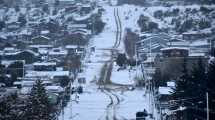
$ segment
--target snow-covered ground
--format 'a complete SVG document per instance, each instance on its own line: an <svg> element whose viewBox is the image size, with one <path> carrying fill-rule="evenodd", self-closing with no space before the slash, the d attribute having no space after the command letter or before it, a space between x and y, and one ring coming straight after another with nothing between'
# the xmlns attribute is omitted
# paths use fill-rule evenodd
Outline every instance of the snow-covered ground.
<svg viewBox="0 0 215 120"><path fill-rule="evenodd" d="M79 95L79 103L74 102L70 101L68 105L64 108L64 120L83 120L90 119L95 120L97 119L104 120L107 113L107 109L106 108L111 101L109 97L105 93L98 89L98 87L95 83L99 78L101 70L106 61L111 59L111 53L110 49L114 46L114 44L116 37L116 25L114 17L114 7L117 6L112 6L106 5L104 7L105 11L103 14L102 18L106 23L104 30L101 34L94 36L90 43L89 48L93 46L96 48L94 52L88 52L85 62L83 66L84 72L78 75L86 77L86 83L87 84L83 85L84 89L84 94ZM144 90L125 91L121 91L112 91L119 97L121 101L119 105L117 106L116 110L116 114L117 118L123 119L124 118L128 119L135 118L136 111L143 111L144 107L147 111L149 107L147 106L148 102L148 97L143 95L145 94ZM134 77L141 74L139 69L139 67L137 71L132 69L129 73L129 69L118 71L117 70L118 67L114 64L113 70L112 72L111 81L115 83L127 85L134 85ZM124 51L123 44L122 42L118 50ZM127 27L132 27L135 23L131 18L130 23L131 25ZM125 17L121 11L120 10L119 16ZM123 20L123 25L127 26L126 21ZM63 119L62 113L59 117L60 120ZM74 99L75 95L73 95L72 99ZM119 9L123 9L120 6Z"/></svg>
<svg viewBox="0 0 215 120"><path fill-rule="evenodd" d="M103 21L106 22L106 25L103 32L101 34L94 36L90 42L91 42L89 48L93 46L97 49L92 53L88 53L83 67L84 71L81 76L85 76L86 80L86 84L84 87L84 94L81 94L79 100L80 102L77 104L70 101L68 105L65 107L64 112L64 120L68 120L72 119L71 114L73 110L74 112L73 120L84 120L91 119L96 120L94 119L99 119L104 115L106 107L109 103L110 102L108 96L107 96L102 92L98 90L96 84L95 86L95 81L97 81L99 77L100 73L100 71L105 62L106 61L110 59L111 55L110 50L104 50L106 49L110 49L114 45L116 33L115 34L116 28L114 16L114 9L109 9L111 10L105 11L102 17ZM60 117L59 115L59 119L62 120L62 113ZM94 81L93 83L91 82Z"/></svg>
<svg viewBox="0 0 215 120"><path fill-rule="evenodd" d="M103 93L96 88L98 87L93 88L92 85L89 89L85 88L85 90L83 94L79 95L79 99L77 99L78 103L72 100L75 100L75 96L77 95L73 95L70 101L67 106L66 106L64 110L64 114L63 114L61 113L59 117L60 120L81 120L98 119L104 115L106 106L109 102L109 100L107 96ZM64 115L64 118L63 116Z"/></svg>
<svg viewBox="0 0 215 120"><path fill-rule="evenodd" d="M149 100L147 94L146 96L144 92L143 91L145 90L140 89L142 90L127 91L123 93L117 93L122 96L121 97L123 100L120 105L117 112L118 116L119 116L126 119L135 119L136 112L141 111L145 110L143 109L149 110L149 104L148 106L149 101L147 100Z"/></svg>
<svg viewBox="0 0 215 120"><path fill-rule="evenodd" d="M114 63L112 73L111 80L114 84L115 83L123 85L135 85L135 80L139 79L137 78L142 78L142 75L140 67L135 68L137 67L135 67L130 70L129 69L129 68L122 70L120 70L118 71L119 66L116 65L116 63Z"/></svg>

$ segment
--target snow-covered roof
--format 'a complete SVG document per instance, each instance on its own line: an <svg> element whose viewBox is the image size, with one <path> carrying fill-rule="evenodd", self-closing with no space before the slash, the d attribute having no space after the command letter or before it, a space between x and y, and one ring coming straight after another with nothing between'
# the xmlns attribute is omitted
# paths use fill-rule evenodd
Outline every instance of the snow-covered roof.
<svg viewBox="0 0 215 120"><path fill-rule="evenodd" d="M38 53L35 52L31 50L23 50L25 51L20 51L20 53L23 52L28 52L36 56L38 56Z"/></svg>
<svg viewBox="0 0 215 120"><path fill-rule="evenodd" d="M32 64L35 66L55 66L56 64L56 62L37 62Z"/></svg>
<svg viewBox="0 0 215 120"><path fill-rule="evenodd" d="M179 41L181 42L176 41L178 42L168 42L167 45L176 46L188 46L190 43L187 41Z"/></svg>
<svg viewBox="0 0 215 120"><path fill-rule="evenodd" d="M56 51L58 52L53 51L49 51L48 54L51 55L67 55L68 51L64 50L60 50L62 51Z"/></svg>
<svg viewBox="0 0 215 120"><path fill-rule="evenodd" d="M3 65L8 66L14 62L16 61L13 60L2 60L1 63Z"/></svg>
<svg viewBox="0 0 215 120"><path fill-rule="evenodd" d="M54 46L52 45L31 45L28 47L35 48L52 48Z"/></svg>
<svg viewBox="0 0 215 120"><path fill-rule="evenodd" d="M63 92L65 90L60 86L46 86L45 89L49 92L55 92L60 93L58 92Z"/></svg>
<svg viewBox="0 0 215 120"><path fill-rule="evenodd" d="M20 80L25 81L34 81L38 80L38 77L36 76L29 76L31 77L25 76L24 78L20 78ZM43 81L41 82L47 81L51 80L50 79L46 77L39 77L39 80Z"/></svg>
<svg viewBox="0 0 215 120"><path fill-rule="evenodd" d="M19 85L23 83L20 81L16 81L12 84L17 85Z"/></svg>
<svg viewBox="0 0 215 120"><path fill-rule="evenodd" d="M4 55L16 55L21 53L26 52L33 54L34 56L38 56L39 55L31 50L17 51L12 51L12 50L9 52L5 52ZM9 51L9 50L8 49L8 51Z"/></svg>
<svg viewBox="0 0 215 120"><path fill-rule="evenodd" d="M29 94L31 91L32 87L22 87L21 91L20 92L20 93L26 95L24 94Z"/></svg>
<svg viewBox="0 0 215 120"><path fill-rule="evenodd" d="M85 46L83 45L79 45L78 48L85 48Z"/></svg>
<svg viewBox="0 0 215 120"><path fill-rule="evenodd" d="M193 34L191 35L196 34L210 34L212 32L209 30L204 30L202 31L192 31L184 32L183 35L186 35Z"/></svg>
<svg viewBox="0 0 215 120"><path fill-rule="evenodd" d="M22 86L27 87L32 87L35 83L35 81L22 81L21 84Z"/></svg>
<svg viewBox="0 0 215 120"><path fill-rule="evenodd" d="M205 53L190 53L189 56L192 57L202 57L200 56L204 57L205 55Z"/></svg>
<svg viewBox="0 0 215 120"><path fill-rule="evenodd" d="M16 49L13 47L8 47L4 48L4 51L14 51Z"/></svg>
<svg viewBox="0 0 215 120"><path fill-rule="evenodd" d="M91 7L91 5L89 4L86 4L82 5L82 7Z"/></svg>
<svg viewBox="0 0 215 120"><path fill-rule="evenodd" d="M4 35L0 35L0 39L1 38L6 40L8 38Z"/></svg>
<svg viewBox="0 0 215 120"><path fill-rule="evenodd" d="M31 32L26 29L25 29L23 30L18 34L23 35L31 35L33 33Z"/></svg>
<svg viewBox="0 0 215 120"><path fill-rule="evenodd" d="M45 30L40 32L42 33L40 34L47 34L51 32L49 30Z"/></svg>
<svg viewBox="0 0 215 120"><path fill-rule="evenodd" d="M78 48L78 45L66 45L66 47L64 48L69 49L74 49Z"/></svg>
<svg viewBox="0 0 215 120"><path fill-rule="evenodd" d="M1 60L1 64L6 66L7 67L11 64L15 62L24 62L24 60Z"/></svg>
<svg viewBox="0 0 215 120"><path fill-rule="evenodd" d="M37 36L32 38L32 39L43 38L49 40L50 40L50 38L42 35L41 36Z"/></svg>
<svg viewBox="0 0 215 120"><path fill-rule="evenodd" d="M51 77L52 78L56 76L69 76L69 71L27 71L27 72L26 76L29 77L38 77L36 76L41 77L45 77L43 76L47 77Z"/></svg>
<svg viewBox="0 0 215 120"><path fill-rule="evenodd" d="M91 33L91 31L86 29L79 28L77 29L69 31L72 33L79 33L83 35L90 35Z"/></svg>
<svg viewBox="0 0 215 120"><path fill-rule="evenodd" d="M189 45L194 47L197 46L210 45L208 44L210 43L206 40L198 40L193 42Z"/></svg>
<svg viewBox="0 0 215 120"><path fill-rule="evenodd" d="M56 71L63 71L63 67L58 67L57 66Z"/></svg>
<svg viewBox="0 0 215 120"><path fill-rule="evenodd" d="M41 48L37 51L41 54L47 54L48 52L48 50L43 48Z"/></svg>
<svg viewBox="0 0 215 120"><path fill-rule="evenodd" d="M151 63L155 61L155 57L147 57L147 59L142 63Z"/></svg>
<svg viewBox="0 0 215 120"><path fill-rule="evenodd" d="M170 87L159 87L158 89L158 93L161 95L171 95L173 91L174 90Z"/></svg>
<svg viewBox="0 0 215 120"><path fill-rule="evenodd" d="M86 28L88 26L85 24L71 24L73 25L68 25L68 29L83 28Z"/></svg>
<svg viewBox="0 0 215 120"><path fill-rule="evenodd" d="M167 82L167 87L175 87L175 82Z"/></svg>
<svg viewBox="0 0 215 120"><path fill-rule="evenodd" d="M162 48L161 51L170 50L175 50L173 49L182 50L189 50L189 48L185 47L165 47L167 48Z"/></svg>
<svg viewBox="0 0 215 120"><path fill-rule="evenodd" d="M74 0L59 0L59 2L74 2Z"/></svg>

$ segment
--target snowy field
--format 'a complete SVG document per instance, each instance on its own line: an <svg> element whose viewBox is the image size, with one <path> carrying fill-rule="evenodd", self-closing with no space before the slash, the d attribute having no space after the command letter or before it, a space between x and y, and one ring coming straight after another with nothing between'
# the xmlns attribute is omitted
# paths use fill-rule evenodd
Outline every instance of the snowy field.
<svg viewBox="0 0 215 120"><path fill-rule="evenodd" d="M123 85L135 85L135 82L136 78L142 78L142 73L140 67L133 67L130 71L129 68L127 68L123 70L118 71L119 66L116 65L116 63L114 63L112 73L111 80L114 84L115 83Z"/></svg>

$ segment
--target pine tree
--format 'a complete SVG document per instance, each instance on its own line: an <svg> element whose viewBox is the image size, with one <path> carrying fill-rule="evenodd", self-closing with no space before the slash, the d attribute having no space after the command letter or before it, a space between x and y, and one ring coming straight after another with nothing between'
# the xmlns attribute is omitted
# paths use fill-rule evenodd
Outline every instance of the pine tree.
<svg viewBox="0 0 215 120"><path fill-rule="evenodd" d="M213 102L215 99L214 93L215 87L214 89L215 81L215 77L214 79L215 71L215 60L211 60L209 63L207 74L206 73L205 66L203 63L202 59L199 59L197 64L194 65L190 74L190 76L188 73L186 68L185 70L186 62L183 65L183 69L182 71L183 75L179 78L181 79L177 82L177 86L175 90L173 95L176 99L180 99L184 106L186 106L189 110L189 114L193 114L187 116L187 119L198 119L195 117L200 117L205 118L206 116L206 112L203 110L206 109L206 101L205 97L206 91L209 91L209 106L210 110L214 110L215 108L215 102ZM215 116L212 112L210 115L213 119ZM182 99L186 99L187 100L182 100ZM195 109L193 108L194 106L195 108Z"/></svg>
<svg viewBox="0 0 215 120"><path fill-rule="evenodd" d="M176 88L174 89L173 96L175 99L183 99L189 97L189 94L188 96L190 89L190 85L189 81L190 77L188 73L187 66L187 58L184 58L182 69L182 74L176 82Z"/></svg>
<svg viewBox="0 0 215 120"><path fill-rule="evenodd" d="M55 116L53 112L54 110L48 99L48 96L45 89L40 80L37 80L35 84L32 89L29 97L27 101L26 109L24 117L25 120L55 120Z"/></svg>
<svg viewBox="0 0 215 120"><path fill-rule="evenodd" d="M5 97L1 99L0 104L0 120L14 120L15 117L16 119L17 120L21 120L20 114L22 111L16 107L17 103L17 94L12 94L14 95L5 96Z"/></svg>
<svg viewBox="0 0 215 120"><path fill-rule="evenodd" d="M153 83L157 89L159 86L165 85L164 84L164 82L167 82L162 79L161 70L158 68L155 69L155 74L153 76Z"/></svg>
<svg viewBox="0 0 215 120"><path fill-rule="evenodd" d="M207 91L209 94L209 108L213 111L215 110L215 76L214 78L215 74L215 58L212 58L209 62L207 73ZM213 112L210 114L210 119L215 118L215 113Z"/></svg>
<svg viewBox="0 0 215 120"><path fill-rule="evenodd" d="M205 109L206 107L205 92L206 94L206 74L205 67L202 61L202 59L199 59L197 63L197 64L194 65L191 72L190 85L189 97L194 99L190 99L188 104L185 106L190 107L191 105L197 107L199 109ZM194 115L195 116L200 116L204 118L205 114L205 112L199 112L198 110L194 109L190 109L189 113L193 114L193 118L191 115L190 117L192 117L192 119L195 119ZM191 103L193 104L190 104Z"/></svg>
<svg viewBox="0 0 215 120"><path fill-rule="evenodd" d="M213 59L209 61L209 64L207 74L207 87L209 92L213 92L215 89L214 85L215 87L215 76L214 78L215 72L215 59Z"/></svg>
<svg viewBox="0 0 215 120"><path fill-rule="evenodd" d="M127 59L125 54L118 54L116 61L117 65L119 65L121 67L126 64Z"/></svg>
<svg viewBox="0 0 215 120"><path fill-rule="evenodd" d="M192 73L191 72L191 77L190 81L193 89L192 92L192 96L198 96L196 95L200 96L199 95L203 96L205 95L206 85L206 74L205 67L202 61L202 59L199 59L197 64L193 66Z"/></svg>

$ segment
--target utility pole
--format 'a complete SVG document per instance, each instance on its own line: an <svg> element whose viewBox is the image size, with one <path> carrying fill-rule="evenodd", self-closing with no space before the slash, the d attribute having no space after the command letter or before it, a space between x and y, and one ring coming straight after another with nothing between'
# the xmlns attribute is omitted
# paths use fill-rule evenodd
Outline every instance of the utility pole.
<svg viewBox="0 0 215 120"><path fill-rule="evenodd" d="M208 92L206 92L206 96L207 106L207 120L209 120L209 101Z"/></svg>
<svg viewBox="0 0 215 120"><path fill-rule="evenodd" d="M153 91L153 86L152 82L153 84L152 79L150 79L150 94L151 102L150 100L151 103L151 107L150 105L151 109L151 112L152 116L151 116L154 120L153 116L154 118L154 100L153 96L154 98L153 94L154 96L153 92L154 90ZM152 42L150 38L150 71L151 71L153 67L152 62Z"/></svg>
<svg viewBox="0 0 215 120"><path fill-rule="evenodd" d="M62 115L62 120L64 120L64 109L63 104L63 100L62 98L61 103Z"/></svg>

